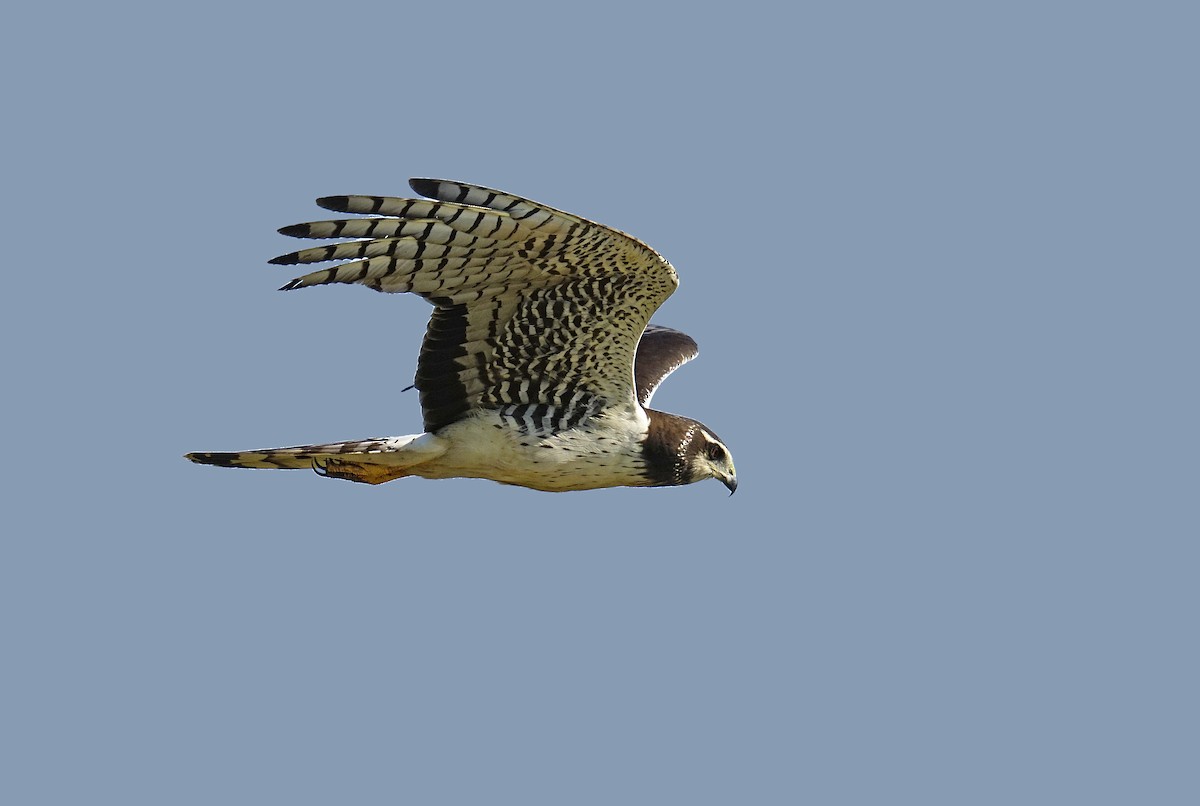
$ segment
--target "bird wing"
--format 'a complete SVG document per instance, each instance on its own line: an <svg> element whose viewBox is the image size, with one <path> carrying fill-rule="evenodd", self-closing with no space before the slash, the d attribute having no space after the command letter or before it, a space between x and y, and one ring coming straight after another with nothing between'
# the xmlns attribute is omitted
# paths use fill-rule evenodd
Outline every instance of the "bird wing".
<svg viewBox="0 0 1200 806"><path fill-rule="evenodd" d="M655 325L649 325L637 345L634 367L637 398L642 407L647 407L655 391L670 373L697 356L699 351L697 343L689 336L679 331Z"/></svg>
<svg viewBox="0 0 1200 806"><path fill-rule="evenodd" d="M636 410L639 396L634 386L634 356L651 315L679 284L674 268L646 244L620 231L529 200L476 185L432 179L412 179L409 185L427 200L369 196L335 196L317 200L324 209L373 217L308 223L282 228L281 233L303 238L354 238L359 240L293 252L270 261L279 264L349 261L299 277L282 287L286 290L329 283L359 283L384 293L416 292L435 306L419 356L415 384L420 393L426 431L434 432L476 408L491 408L552 430L573 427L608 406Z"/></svg>

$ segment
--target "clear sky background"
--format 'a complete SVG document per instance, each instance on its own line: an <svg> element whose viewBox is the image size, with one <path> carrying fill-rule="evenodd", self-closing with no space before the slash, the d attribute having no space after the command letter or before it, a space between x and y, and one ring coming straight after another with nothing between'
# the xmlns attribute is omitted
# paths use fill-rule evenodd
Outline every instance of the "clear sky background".
<svg viewBox="0 0 1200 806"><path fill-rule="evenodd" d="M0 541L0 798L5 804L555 804L1192 804L1200 802L1198 303L1198 16L1186 3L1019 3L635 4L206 3L180 7L120 3L25 6L5 17L3 204L7 246L0 315L4 354L4 536ZM479 481L403 480L373 489L299 473L235 471L190 465L181 454L419 432L411 379L428 308L424 302L346 286L277 293L294 271L264 261L295 246L276 227L325 217L312 199L340 193L405 194L412 175L462 179L510 190L635 233L677 265L683 285L655 319L695 336L703 353L659 390L655 405L704 420L732 447L742 487L732 499L715 480L684 488L548 495Z"/></svg>

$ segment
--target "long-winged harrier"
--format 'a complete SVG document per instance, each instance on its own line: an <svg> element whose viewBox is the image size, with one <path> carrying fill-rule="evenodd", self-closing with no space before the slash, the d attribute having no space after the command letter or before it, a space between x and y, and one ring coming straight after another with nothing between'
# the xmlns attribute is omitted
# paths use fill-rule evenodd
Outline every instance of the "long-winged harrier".
<svg viewBox="0 0 1200 806"><path fill-rule="evenodd" d="M644 243L615 229L506 193L459 182L413 178L411 188L428 199L341 195L317 200L321 208L371 216L285 226L279 232L300 238L355 239L281 255L270 262L289 265L348 260L290 281L282 290L332 283L359 283L381 292L419 294L434 305L415 373L426 434L227 453L190 453L186 457L201 464L254 468L313 468L321 475L375 484L407 476L431 478L476 477L552 492L623 486L674 486L717 477L732 493L738 484L730 452L711 430L695 420L646 408L656 388L668 374L697 355L696 342L679 331L647 325L652 314L679 284L674 267Z"/></svg>

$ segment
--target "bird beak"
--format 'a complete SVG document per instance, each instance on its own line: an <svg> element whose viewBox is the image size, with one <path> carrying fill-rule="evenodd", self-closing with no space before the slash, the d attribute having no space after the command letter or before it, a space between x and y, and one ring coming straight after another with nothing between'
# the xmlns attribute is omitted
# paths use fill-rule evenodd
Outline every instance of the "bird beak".
<svg viewBox="0 0 1200 806"><path fill-rule="evenodd" d="M736 492L737 486L737 480L735 475L729 475L720 479L725 486L729 489L731 497Z"/></svg>

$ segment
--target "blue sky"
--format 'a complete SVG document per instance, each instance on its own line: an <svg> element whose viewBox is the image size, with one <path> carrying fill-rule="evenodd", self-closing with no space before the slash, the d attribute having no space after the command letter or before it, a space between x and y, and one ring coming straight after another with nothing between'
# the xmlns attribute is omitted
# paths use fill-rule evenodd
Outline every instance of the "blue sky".
<svg viewBox="0 0 1200 806"><path fill-rule="evenodd" d="M14 16L2 59L9 79L4 207L10 258L0 308L7 380L6 536L0 542L2 800L15 803L836 804L1185 803L1197 799L1197 560L1197 150L1195 12L1173 5L866 3L777 9L765 4L669 11L634 7L233 5L151 12L134 6L27 8ZM275 228L324 216L312 199L342 193L406 195L408 176L451 177L501 188L622 228L651 244L676 265L683 284L654 320L695 336L702 353L657 391L655 406L702 419L727 441L739 468L737 497L713 481L685 488L550 495L478 481L404 480L373 489L314 476L194 467L181 454L419 432L421 415L410 383L428 310L424 302L342 286L277 293L292 271L264 261L293 247Z"/></svg>

